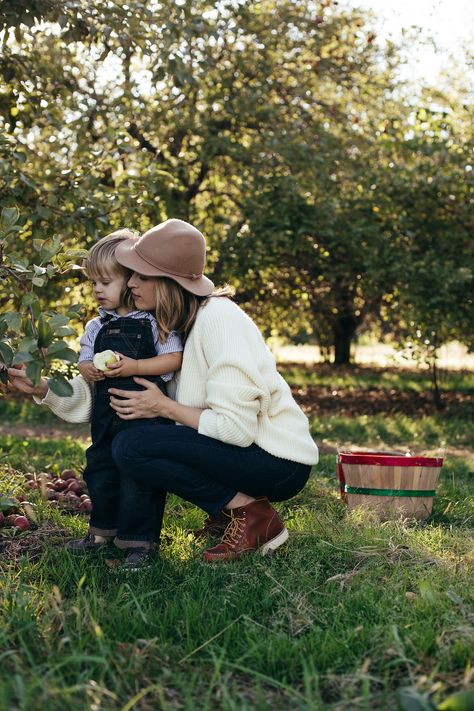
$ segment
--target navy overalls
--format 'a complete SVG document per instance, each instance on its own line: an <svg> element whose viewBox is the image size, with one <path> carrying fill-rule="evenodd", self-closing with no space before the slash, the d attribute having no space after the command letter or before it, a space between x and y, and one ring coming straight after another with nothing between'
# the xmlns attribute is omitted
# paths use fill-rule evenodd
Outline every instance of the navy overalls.
<svg viewBox="0 0 474 711"><path fill-rule="evenodd" d="M143 390L143 387L134 382L133 377L106 378L96 383L92 409L91 426L92 445L86 451L86 467L83 475L87 484L93 508L90 521L91 531L99 535L115 535L120 526L120 519L127 516L127 503L120 501L120 474L113 461L111 453L111 444L116 434L126 429L138 426L162 424L174 424L169 420L161 417L145 419L121 420L110 406L110 396L108 392L110 387L133 391ZM122 317L112 320L112 315L108 314L100 321L104 323L95 340L94 354L109 349L134 359L144 359L157 356L150 321L145 318L135 319L128 317ZM165 384L160 376L146 376L146 379L154 383L166 394Z"/></svg>

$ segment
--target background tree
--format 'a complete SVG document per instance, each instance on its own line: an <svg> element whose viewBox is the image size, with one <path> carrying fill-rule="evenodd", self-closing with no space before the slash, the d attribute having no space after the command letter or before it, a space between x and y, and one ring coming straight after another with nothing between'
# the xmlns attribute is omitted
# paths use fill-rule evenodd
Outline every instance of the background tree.
<svg viewBox="0 0 474 711"><path fill-rule="evenodd" d="M0 170L0 206L19 207L26 220L17 238L27 258L33 256L32 240L60 235L65 246L83 247L123 224L143 230L171 215L196 223L206 234L210 247L208 267L216 282L229 281L238 286L242 301L268 332L290 337L315 337L322 346L333 347L336 363L348 363L355 334L382 317L387 331L400 325L395 306L409 293L407 263L412 264L422 238L412 239L423 227L418 215L431 213L435 197L412 191L425 167L426 144L412 139L414 108L397 77L398 48L380 45L361 11L342 9L329 0L301 4L293 1L181 2L89 5L80 0L68 4L24 1L17 16L8 2L1 5L4 26L0 72L4 79L0 97L3 161ZM44 295L52 304L77 300L81 279L75 275L66 295L54 278L44 285ZM431 148L447 166L459 156L448 144L452 137L443 128ZM467 131L459 129L459 139L464 147ZM3 293L1 304L11 306ZM454 215L446 213L446 226Z"/></svg>

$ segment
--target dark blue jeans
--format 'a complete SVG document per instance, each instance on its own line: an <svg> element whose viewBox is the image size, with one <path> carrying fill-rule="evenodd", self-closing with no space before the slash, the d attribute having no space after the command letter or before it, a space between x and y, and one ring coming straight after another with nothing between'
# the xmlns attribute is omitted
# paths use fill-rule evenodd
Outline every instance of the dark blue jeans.
<svg viewBox="0 0 474 711"><path fill-rule="evenodd" d="M297 494L307 482L311 466L275 457L254 444L243 449L200 434L193 427L156 425L152 427L138 427L118 433L112 444L112 456L120 473L122 506L116 543L126 545L135 542L159 542L167 491L199 506L211 516L220 511L239 491L254 497L266 496L272 501L286 500Z"/></svg>

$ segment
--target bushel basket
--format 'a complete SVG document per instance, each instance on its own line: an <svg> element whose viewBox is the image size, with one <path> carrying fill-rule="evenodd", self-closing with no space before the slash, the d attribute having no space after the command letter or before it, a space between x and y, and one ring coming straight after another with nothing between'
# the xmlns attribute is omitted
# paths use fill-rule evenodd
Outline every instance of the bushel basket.
<svg viewBox="0 0 474 711"><path fill-rule="evenodd" d="M349 510L360 507L376 511L383 518L399 515L406 517L413 517L419 520L425 519L431 514L435 489L443 462L442 458L415 456L406 456L388 452L359 452L339 452L337 460L341 495L346 500Z"/></svg>

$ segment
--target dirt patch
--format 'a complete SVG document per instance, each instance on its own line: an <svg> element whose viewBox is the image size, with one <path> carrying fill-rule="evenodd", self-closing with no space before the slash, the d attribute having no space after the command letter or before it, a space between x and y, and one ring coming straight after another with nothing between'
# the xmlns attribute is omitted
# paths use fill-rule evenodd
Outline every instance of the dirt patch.
<svg viewBox="0 0 474 711"><path fill-rule="evenodd" d="M431 393L427 392L399 391L394 389L378 388L333 388L325 386L292 387L295 399L307 415L335 415L352 416L386 414L403 414L409 416L432 415L436 413ZM465 417L470 413L474 413L474 397L468 394L449 391L443 394L444 407L440 412L447 415Z"/></svg>
<svg viewBox="0 0 474 711"><path fill-rule="evenodd" d="M30 560L34 560L40 557L46 548L63 546L66 540L70 538L72 534L68 530L45 520L36 530L29 531L11 536L0 532L0 556L7 561L14 561L22 556L27 555Z"/></svg>
<svg viewBox="0 0 474 711"><path fill-rule="evenodd" d="M78 441L87 442L89 434L89 425L81 425L69 426L60 424L56 425L26 424L18 423L14 425L4 425L0 426L0 435L10 435L35 438L48 439L61 439L71 437Z"/></svg>

